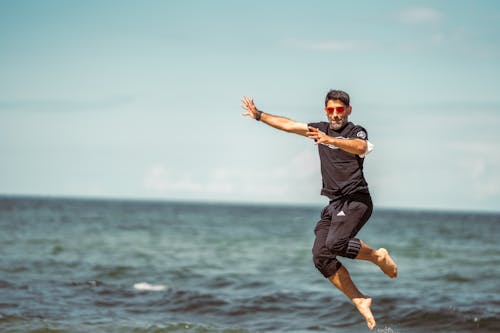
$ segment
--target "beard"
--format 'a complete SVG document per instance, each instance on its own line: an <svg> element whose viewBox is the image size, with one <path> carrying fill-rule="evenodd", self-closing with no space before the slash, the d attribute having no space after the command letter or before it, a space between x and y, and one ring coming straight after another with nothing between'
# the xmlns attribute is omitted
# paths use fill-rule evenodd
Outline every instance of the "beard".
<svg viewBox="0 0 500 333"><path fill-rule="evenodd" d="M341 119L337 120L333 119L330 119L330 128L334 130L338 130L342 128L347 122L347 120L345 119Z"/></svg>

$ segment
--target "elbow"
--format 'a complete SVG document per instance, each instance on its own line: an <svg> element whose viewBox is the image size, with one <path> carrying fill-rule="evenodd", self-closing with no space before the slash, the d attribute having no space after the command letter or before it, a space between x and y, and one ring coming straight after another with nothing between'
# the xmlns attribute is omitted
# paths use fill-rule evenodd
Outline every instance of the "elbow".
<svg viewBox="0 0 500 333"><path fill-rule="evenodd" d="M355 149L357 150L351 152L355 155L361 156L359 157L364 157L366 154L366 150Z"/></svg>
<svg viewBox="0 0 500 333"><path fill-rule="evenodd" d="M359 156L364 158L367 155L374 149L374 145L368 141L365 141L364 148L364 149L360 154L358 153Z"/></svg>
<svg viewBox="0 0 500 333"><path fill-rule="evenodd" d="M356 154L359 155L364 155L366 154L368 149L368 145L366 141L362 141L358 147L357 146L357 150Z"/></svg>

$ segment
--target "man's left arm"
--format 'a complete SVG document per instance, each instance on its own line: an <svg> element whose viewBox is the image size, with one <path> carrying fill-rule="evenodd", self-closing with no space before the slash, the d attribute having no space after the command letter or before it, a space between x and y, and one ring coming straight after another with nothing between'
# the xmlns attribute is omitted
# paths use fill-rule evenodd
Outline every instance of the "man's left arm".
<svg viewBox="0 0 500 333"><path fill-rule="evenodd" d="M369 146L370 145L368 141L363 139L355 138L337 138L329 136L323 132L316 128L309 126L307 134L308 137L315 140L317 144L323 144L332 145L340 149L353 154L363 157L370 151Z"/></svg>

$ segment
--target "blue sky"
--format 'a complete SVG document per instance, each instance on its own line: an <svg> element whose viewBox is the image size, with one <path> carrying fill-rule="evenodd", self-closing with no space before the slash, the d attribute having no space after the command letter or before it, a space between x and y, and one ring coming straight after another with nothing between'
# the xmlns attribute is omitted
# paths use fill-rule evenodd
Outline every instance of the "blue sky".
<svg viewBox="0 0 500 333"><path fill-rule="evenodd" d="M375 149L365 160L365 172L376 206L381 207L500 211L500 8L498 1L162 1L0 1L0 193L8 195L35 195L307 204L323 204L327 200L319 196L321 183L316 147L308 139L283 133L241 116L240 99L244 94L253 97L259 109L303 122L322 121L324 96L332 88L349 91L353 108L351 120L366 127Z"/></svg>

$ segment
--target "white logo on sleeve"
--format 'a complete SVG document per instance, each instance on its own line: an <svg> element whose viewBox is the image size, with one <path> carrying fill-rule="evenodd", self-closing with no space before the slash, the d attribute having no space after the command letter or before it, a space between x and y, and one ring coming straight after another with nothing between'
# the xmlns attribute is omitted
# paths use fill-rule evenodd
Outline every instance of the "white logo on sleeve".
<svg viewBox="0 0 500 333"><path fill-rule="evenodd" d="M367 135L365 131L360 131L357 133L357 137L362 139L366 139Z"/></svg>
<svg viewBox="0 0 500 333"><path fill-rule="evenodd" d="M342 209L337 215L338 216L346 216L346 215L343 211Z"/></svg>

